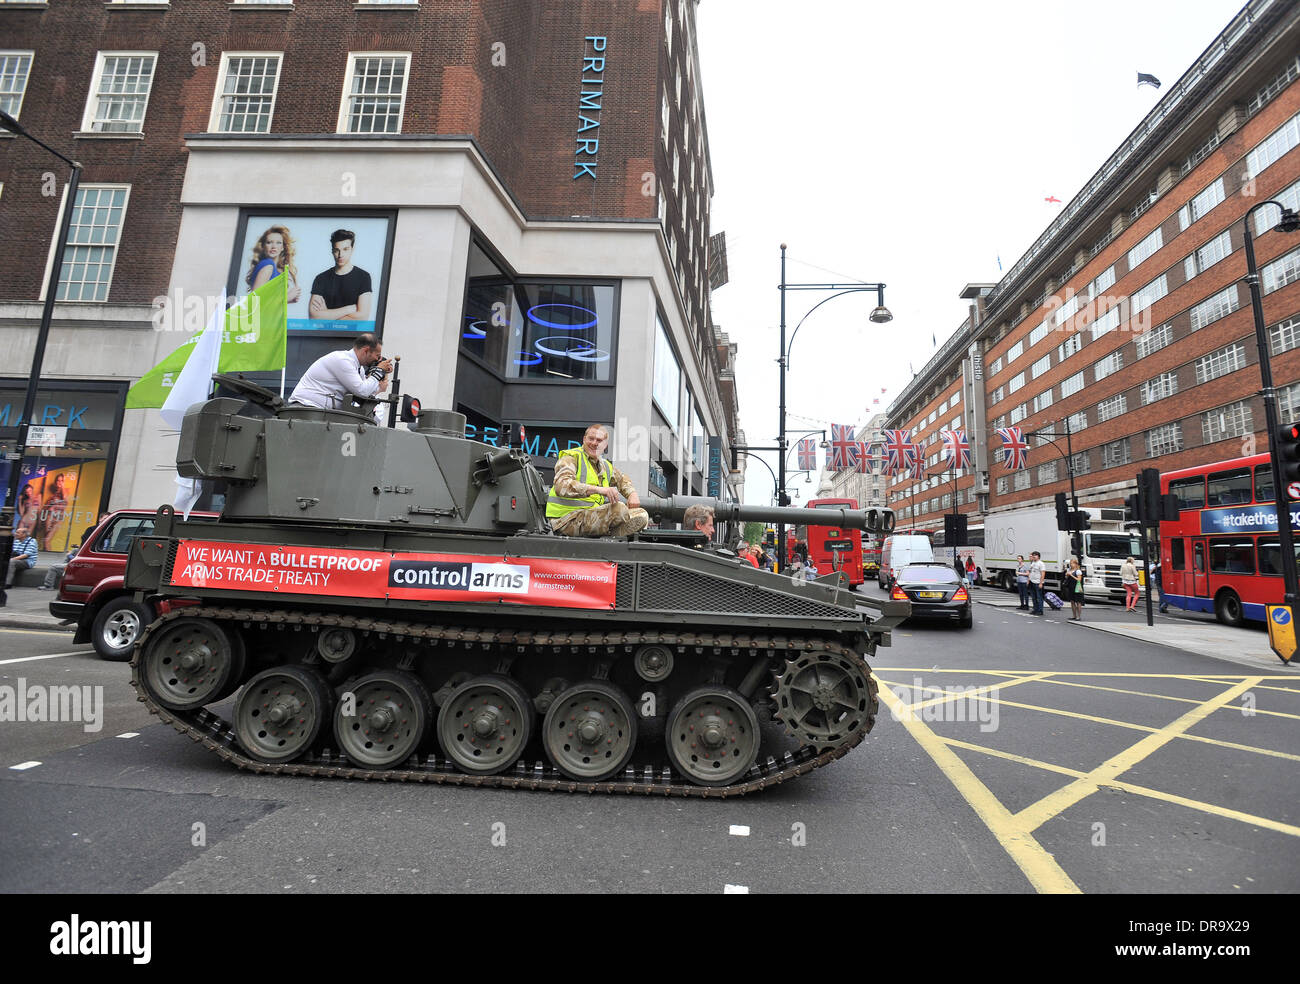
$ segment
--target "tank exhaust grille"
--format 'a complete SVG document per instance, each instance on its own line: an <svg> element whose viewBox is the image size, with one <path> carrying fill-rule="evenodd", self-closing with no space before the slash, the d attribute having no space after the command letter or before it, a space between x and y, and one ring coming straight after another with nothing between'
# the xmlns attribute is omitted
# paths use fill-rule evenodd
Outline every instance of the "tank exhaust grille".
<svg viewBox="0 0 1300 984"><path fill-rule="evenodd" d="M626 610L634 608L636 566L631 564L619 564L617 569L616 592L616 608L620 610Z"/></svg>
<svg viewBox="0 0 1300 984"><path fill-rule="evenodd" d="M680 612L756 615L791 618L838 618L855 617L853 611L818 602L677 568L644 565L640 567L639 611ZM622 595L620 578L619 607L622 607Z"/></svg>
<svg viewBox="0 0 1300 984"><path fill-rule="evenodd" d="M166 557L161 576L160 584L168 584L170 583L179 546L179 540L172 538L169 543Z"/></svg>

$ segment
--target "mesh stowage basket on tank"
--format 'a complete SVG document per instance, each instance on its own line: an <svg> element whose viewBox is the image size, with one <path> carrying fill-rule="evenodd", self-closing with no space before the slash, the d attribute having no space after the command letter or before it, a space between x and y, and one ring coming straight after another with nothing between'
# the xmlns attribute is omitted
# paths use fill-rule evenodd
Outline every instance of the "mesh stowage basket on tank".
<svg viewBox="0 0 1300 984"><path fill-rule="evenodd" d="M647 565L640 567L639 611L701 612L820 618L843 618L852 616L852 610L762 589L720 577L715 577L683 569Z"/></svg>

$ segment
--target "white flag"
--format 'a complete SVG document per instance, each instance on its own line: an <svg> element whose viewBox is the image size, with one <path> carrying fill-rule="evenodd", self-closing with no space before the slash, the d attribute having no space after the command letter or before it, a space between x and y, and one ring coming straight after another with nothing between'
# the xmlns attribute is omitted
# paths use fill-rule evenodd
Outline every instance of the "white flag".
<svg viewBox="0 0 1300 984"><path fill-rule="evenodd" d="M212 319L196 343L181 372L175 381L161 409L162 418L168 427L179 430L184 416L190 405L207 401L213 373L217 372L226 312L226 295L223 287Z"/></svg>

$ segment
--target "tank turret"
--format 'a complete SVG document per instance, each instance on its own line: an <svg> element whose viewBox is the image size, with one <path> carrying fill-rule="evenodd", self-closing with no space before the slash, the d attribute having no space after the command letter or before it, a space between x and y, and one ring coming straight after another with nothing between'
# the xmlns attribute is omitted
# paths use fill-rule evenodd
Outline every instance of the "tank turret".
<svg viewBox="0 0 1300 984"><path fill-rule="evenodd" d="M177 467L183 476L224 480L228 493L218 521L182 521L169 506L160 509L152 536L136 538L128 559L126 582L153 617L132 653L132 681L145 704L179 731L242 768L279 775L391 779L520 788L697 796L751 793L827 765L861 742L877 718L876 684L865 660L911 610L906 602L871 600L850 592L838 576L810 583L757 569L683 531L648 531L631 540L563 537L545 519L546 488L526 454L465 439L463 416L445 411L422 412L411 429L378 427L369 402L352 411L289 406L265 389L225 376L226 395L189 409L182 428ZM892 529L889 510L769 509L701 499L647 500L645 507L664 522L679 521L690 504L710 504L719 520L832 524L871 531ZM227 721L213 708L234 693Z"/></svg>

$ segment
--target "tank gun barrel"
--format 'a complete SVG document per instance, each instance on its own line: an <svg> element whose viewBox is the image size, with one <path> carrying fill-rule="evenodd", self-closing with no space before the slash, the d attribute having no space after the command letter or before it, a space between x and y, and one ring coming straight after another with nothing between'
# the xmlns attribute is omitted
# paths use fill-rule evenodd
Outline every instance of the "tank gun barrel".
<svg viewBox="0 0 1300 984"><path fill-rule="evenodd" d="M875 509L855 510L838 507L769 507L749 505L703 497L675 496L662 500L643 499L641 504L654 519L680 521L687 508L694 505L702 505L713 509L716 521L779 523L796 526L833 526L875 532L891 532L894 528L894 512L889 509Z"/></svg>

